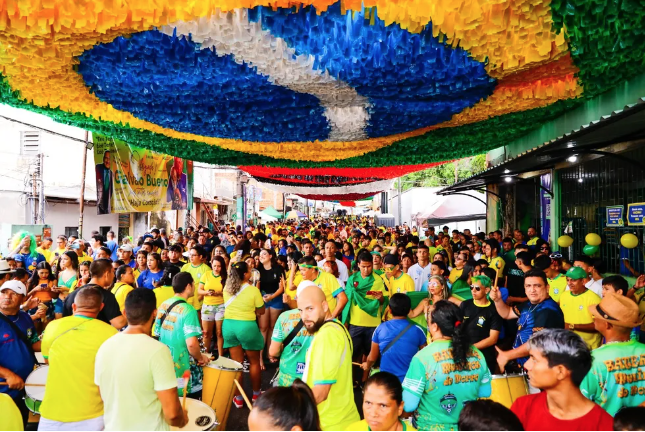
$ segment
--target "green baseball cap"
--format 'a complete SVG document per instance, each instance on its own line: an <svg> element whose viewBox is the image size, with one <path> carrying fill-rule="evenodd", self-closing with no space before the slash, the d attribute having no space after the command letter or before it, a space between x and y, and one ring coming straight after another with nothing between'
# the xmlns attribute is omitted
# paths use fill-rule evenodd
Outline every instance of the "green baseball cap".
<svg viewBox="0 0 645 432"><path fill-rule="evenodd" d="M572 267L566 272L565 276L572 279L576 280L583 279L588 277L588 275L585 270L584 270L580 267Z"/></svg>

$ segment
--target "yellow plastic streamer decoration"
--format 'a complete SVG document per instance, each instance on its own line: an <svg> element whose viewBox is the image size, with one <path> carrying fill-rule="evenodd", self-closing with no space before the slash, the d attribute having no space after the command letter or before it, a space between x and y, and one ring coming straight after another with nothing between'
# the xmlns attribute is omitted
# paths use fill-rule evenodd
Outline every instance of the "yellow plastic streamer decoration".
<svg viewBox="0 0 645 432"><path fill-rule="evenodd" d="M442 124L396 135L353 142L317 141L313 144L300 142L262 143L207 137L171 130L137 118L126 112L116 109L89 93L80 75L74 71L78 56L98 43L108 43L118 36L131 34L178 21L187 21L210 14L217 9L224 11L261 5L275 8L314 5L320 13L326 10L335 0L137 0L0 0L0 67L12 88L20 91L22 98L39 106L48 106L70 112L78 112L106 121L125 124L178 139L192 140L229 149L276 158L290 157L296 160L328 161L362 155L389 145L399 140L420 135L437 128L457 126L504 114L548 105L560 100L579 96L582 91L573 75L576 71L570 60L562 73L546 75L535 81L532 68L542 65L559 65L569 50L563 33L556 35L552 32L549 1L533 0L364 0L365 7L377 7L370 12L372 20L375 12L387 25L395 23L412 32L419 32L432 21L434 35L445 39L447 44L464 48L478 61L487 61L488 74L501 80L491 96ZM343 9L360 10L362 6L360 0L343 0ZM531 67L530 74L524 82L514 83L514 76Z"/></svg>

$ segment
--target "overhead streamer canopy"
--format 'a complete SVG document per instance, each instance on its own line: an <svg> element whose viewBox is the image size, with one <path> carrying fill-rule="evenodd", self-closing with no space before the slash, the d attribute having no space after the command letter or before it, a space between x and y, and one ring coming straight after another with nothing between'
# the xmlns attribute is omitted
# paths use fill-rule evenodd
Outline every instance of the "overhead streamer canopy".
<svg viewBox="0 0 645 432"><path fill-rule="evenodd" d="M117 2L110 0L23 0L19 2L0 2L0 102L46 115L58 121L126 141L133 145L201 162L241 167L265 183L298 187L317 186L317 191L301 190L302 194L344 199L379 191L381 182L437 164L482 153L511 141L642 71L644 8L620 1L524 0L363 0L203 0L195 3L164 0ZM338 190L338 186L376 184L361 190Z"/></svg>

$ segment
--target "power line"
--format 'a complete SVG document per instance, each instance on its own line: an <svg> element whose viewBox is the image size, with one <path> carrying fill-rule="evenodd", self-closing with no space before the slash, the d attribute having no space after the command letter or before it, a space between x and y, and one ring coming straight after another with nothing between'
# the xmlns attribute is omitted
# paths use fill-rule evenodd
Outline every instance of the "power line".
<svg viewBox="0 0 645 432"><path fill-rule="evenodd" d="M57 136L65 138L70 140L79 142L85 144L85 140L60 133L49 130L32 124L28 123L12 118L0 114L0 118L4 119L8 121L20 124L38 130Z"/></svg>

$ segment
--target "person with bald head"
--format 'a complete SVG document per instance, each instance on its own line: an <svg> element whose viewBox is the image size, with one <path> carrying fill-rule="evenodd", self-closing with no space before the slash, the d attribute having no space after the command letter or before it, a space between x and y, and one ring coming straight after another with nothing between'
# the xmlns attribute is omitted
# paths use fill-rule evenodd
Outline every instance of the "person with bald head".
<svg viewBox="0 0 645 432"><path fill-rule="evenodd" d="M353 347L350 335L345 327L336 319L332 319L332 313L325 294L317 285L311 283L298 288L297 303L303 323L308 332L314 336L311 346L307 354L303 376L303 380L312 388L319 413L322 430L344 430L351 424L360 420L354 400L352 377L352 357Z"/></svg>
<svg viewBox="0 0 645 432"><path fill-rule="evenodd" d="M104 308L103 298L105 290L97 286L88 285L78 290L72 305L73 315L50 322L43 335L41 347L43 356L49 365L49 370L45 390L45 395L40 409L41 417L38 430L103 430L103 402L98 388L94 382L95 357L100 346L108 339L118 333L114 327L98 319L99 312Z"/></svg>

